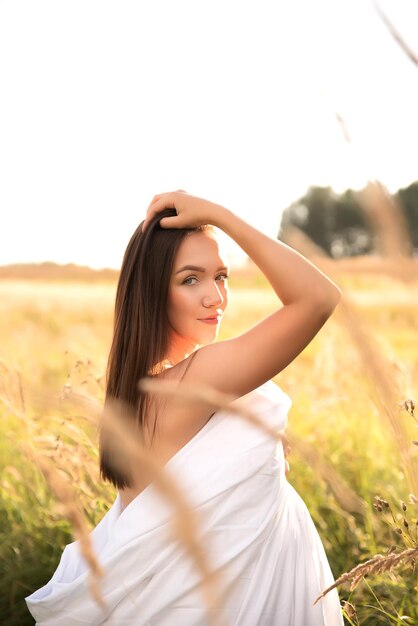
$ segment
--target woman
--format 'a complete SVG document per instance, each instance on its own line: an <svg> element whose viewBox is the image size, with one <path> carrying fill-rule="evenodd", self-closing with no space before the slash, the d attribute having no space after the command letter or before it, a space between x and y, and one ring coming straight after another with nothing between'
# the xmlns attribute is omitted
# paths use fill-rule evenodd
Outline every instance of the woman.
<svg viewBox="0 0 418 626"><path fill-rule="evenodd" d="M286 367L309 343L332 314L341 297L340 289L310 262L288 246L265 235L222 206L180 191L154 196L145 219L134 234L124 256L116 298L114 336L109 357L106 402L119 401L131 409L129 431L153 451L178 480L204 521L202 540L214 570L222 574L226 600L217 616L236 626L335 626L343 624L338 598L335 590L314 606L314 600L333 580L324 549L304 503L286 480L284 452L266 433L226 410L217 411L205 402L169 399L139 391L138 380L148 376L163 380L179 381L191 388L204 384L235 398L238 405L253 412L268 426L284 430L291 401L270 379ZM94 548L107 573L100 589L108 608L99 607L87 590L88 569L75 542L66 547L58 568L50 582L27 599L28 606L40 625L117 624L172 626L206 625L210 622L199 589L199 575L182 549L167 537L167 525L171 515L149 476L129 462L120 463L120 449L102 433L100 448L100 475L118 488L116 501L91 535ZM210 225L220 228L239 244L265 275L278 297L277 310L241 335L215 343L221 319L228 304L228 262Z"/></svg>

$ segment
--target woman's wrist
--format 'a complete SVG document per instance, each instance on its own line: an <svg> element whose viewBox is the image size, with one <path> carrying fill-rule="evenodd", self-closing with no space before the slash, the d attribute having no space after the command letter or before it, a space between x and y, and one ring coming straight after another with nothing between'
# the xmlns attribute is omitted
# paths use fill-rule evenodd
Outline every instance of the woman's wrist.
<svg viewBox="0 0 418 626"><path fill-rule="evenodd" d="M212 211L212 217L210 223L223 231L229 236L233 220L238 220L237 216L231 211L222 205L217 204L213 204Z"/></svg>

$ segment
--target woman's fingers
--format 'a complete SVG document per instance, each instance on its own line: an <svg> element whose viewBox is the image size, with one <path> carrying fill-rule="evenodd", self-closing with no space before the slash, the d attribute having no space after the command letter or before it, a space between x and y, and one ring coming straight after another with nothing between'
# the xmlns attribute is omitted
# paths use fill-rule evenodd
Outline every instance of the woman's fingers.
<svg viewBox="0 0 418 626"><path fill-rule="evenodd" d="M180 193L183 194L187 194L187 192L181 189L173 192L167 192L162 194L158 194L154 196L146 212L153 210L156 212L165 208L176 208L175 204L176 198L176 194Z"/></svg>
<svg viewBox="0 0 418 626"><path fill-rule="evenodd" d="M177 216L168 217L160 219L160 226L166 228L180 228L184 227L184 218L178 219L180 211L180 203L183 199L177 194L188 195L186 191L179 188L177 191L160 194L156 194L153 198L147 210L146 216L142 228L142 232L145 231L151 219L159 212L167 208L171 208L177 210Z"/></svg>
<svg viewBox="0 0 418 626"><path fill-rule="evenodd" d="M195 228L203 224L210 223L211 217L211 213L216 206L208 201L188 194L185 190L179 190L154 196L147 210L146 216L142 228L143 233L148 226L150 221L154 219L159 213L165 209L175 209L176 215L161 218L159 223L162 228Z"/></svg>
<svg viewBox="0 0 418 626"><path fill-rule="evenodd" d="M165 208L175 208L174 201L171 193L165 193L163 194L158 194L154 196L147 210L146 216L142 228L142 232L144 233L150 221L153 217L157 213Z"/></svg>

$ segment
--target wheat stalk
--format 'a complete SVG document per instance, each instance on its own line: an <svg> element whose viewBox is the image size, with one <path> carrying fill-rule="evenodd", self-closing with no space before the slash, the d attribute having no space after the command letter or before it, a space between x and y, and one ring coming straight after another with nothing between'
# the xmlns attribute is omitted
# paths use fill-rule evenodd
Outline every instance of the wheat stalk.
<svg viewBox="0 0 418 626"><path fill-rule="evenodd" d="M418 67L418 56L406 42L386 15L376 1L374 3L375 9L381 19L388 29L390 33L394 39L413 64Z"/></svg>
<svg viewBox="0 0 418 626"><path fill-rule="evenodd" d="M372 331L366 324L349 296L349 292L344 292L333 318L345 329L357 351L366 374L371 384L372 396L381 416L385 419L395 437L404 470L413 493L418 493L418 478L417 463L411 454L409 437L406 429L398 415L398 409L400 401L405 394L398 381L398 377L394 367L387 359L379 348ZM402 256L399 234L402 230L402 226L395 216L383 222L379 232L386 239L385 249L389 255L385 260L391 263L395 276L398 280L407 281L408 269L413 266L412 275L415 281L417 277L416 263ZM311 258L313 249L308 236L304 234L297 239L298 248L307 258ZM377 203L376 197L382 198L384 194L381 186L370 184L367 194L369 206L373 206L372 195ZM332 267L336 268L335 262L328 257L317 257L315 261L319 269L323 269L326 263L328 273L332 273ZM392 232L393 219L398 224L399 228ZM385 204L385 214L389 214L389 204ZM295 233L293 228L289 234ZM408 278L411 280L411 271ZM392 251L392 257L388 251Z"/></svg>
<svg viewBox="0 0 418 626"><path fill-rule="evenodd" d="M373 384L372 388L374 401L379 410L379 415L384 417L394 436L398 447L405 473L413 493L418 493L418 474L415 461L410 452L410 440L404 424L399 418L398 411L399 401L404 394L397 380L397 374L394 368L384 356L378 347L369 328L367 328L348 296L344 296L340 303L337 317L349 335L356 348L369 379Z"/></svg>
<svg viewBox="0 0 418 626"><path fill-rule="evenodd" d="M104 571L97 558L92 548L89 529L86 524L85 519L75 503L72 490L52 465L52 463L44 456L34 453L30 446L24 444L20 444L25 453L31 457L40 469L45 478L56 496L62 504L64 509L64 513L71 523L73 527L75 536L79 542L81 554L88 564L90 574L89 585L92 596L99 605L105 610L106 604L101 596L98 584L99 579L104 576Z"/></svg>
<svg viewBox="0 0 418 626"><path fill-rule="evenodd" d="M410 548L398 553L391 553L387 555L382 555L378 554L364 563L358 565L348 572L343 574L330 586L321 593L315 601L314 605L330 591L340 585L351 580L350 590L353 590L359 583L363 577L369 574L375 575L387 572L403 564L414 564L418 556L418 548Z"/></svg>
<svg viewBox="0 0 418 626"><path fill-rule="evenodd" d="M286 454L290 449L289 442L283 431L277 431L271 428L252 412L239 405L235 406L230 404L234 397L214 390L210 387L202 384L196 385L191 388L168 381L157 381L150 379L141 379L140 388L144 391L154 391L184 399L203 401L220 410L227 407L229 413L235 414L257 427L276 440L281 440ZM306 442L292 433L290 436L292 447L300 453L302 457L306 459L318 469L323 477L330 486L338 500L345 510L364 513L364 503L331 466L323 460L317 452Z"/></svg>
<svg viewBox="0 0 418 626"><path fill-rule="evenodd" d="M304 460L308 462L310 467L314 468L315 472L323 478L329 486L342 508L346 511L355 512L364 515L365 511L365 503L331 465L325 461L321 452L315 446L311 445L305 440L291 432L289 436L293 449L299 453Z"/></svg>
<svg viewBox="0 0 418 626"><path fill-rule="evenodd" d="M197 513L191 507L181 487L168 473L157 459L155 453L144 446L140 440L132 437L132 431L126 424L126 420L128 409L118 401L108 402L108 406L102 414L102 428L118 440L118 444L122 444L124 454L128 457L129 463L133 464L144 472L151 475L156 488L160 493L174 508L174 515L172 520L174 535L186 548L202 577L202 591L206 598L208 611L214 624L221 624L220 619L215 613L222 601L222 594L217 587L220 581L215 579L215 572L210 568L205 554L200 545L199 538L201 522ZM117 469L126 469L126 459L116 455L113 459Z"/></svg>

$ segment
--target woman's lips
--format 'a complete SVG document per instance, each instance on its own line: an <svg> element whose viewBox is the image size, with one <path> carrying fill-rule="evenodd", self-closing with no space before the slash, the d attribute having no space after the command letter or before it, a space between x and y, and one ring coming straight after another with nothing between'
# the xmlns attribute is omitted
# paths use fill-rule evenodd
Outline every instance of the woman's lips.
<svg viewBox="0 0 418 626"><path fill-rule="evenodd" d="M216 325L219 323L220 319L219 317L215 317L213 318L202 319L198 320L201 321L207 324Z"/></svg>

